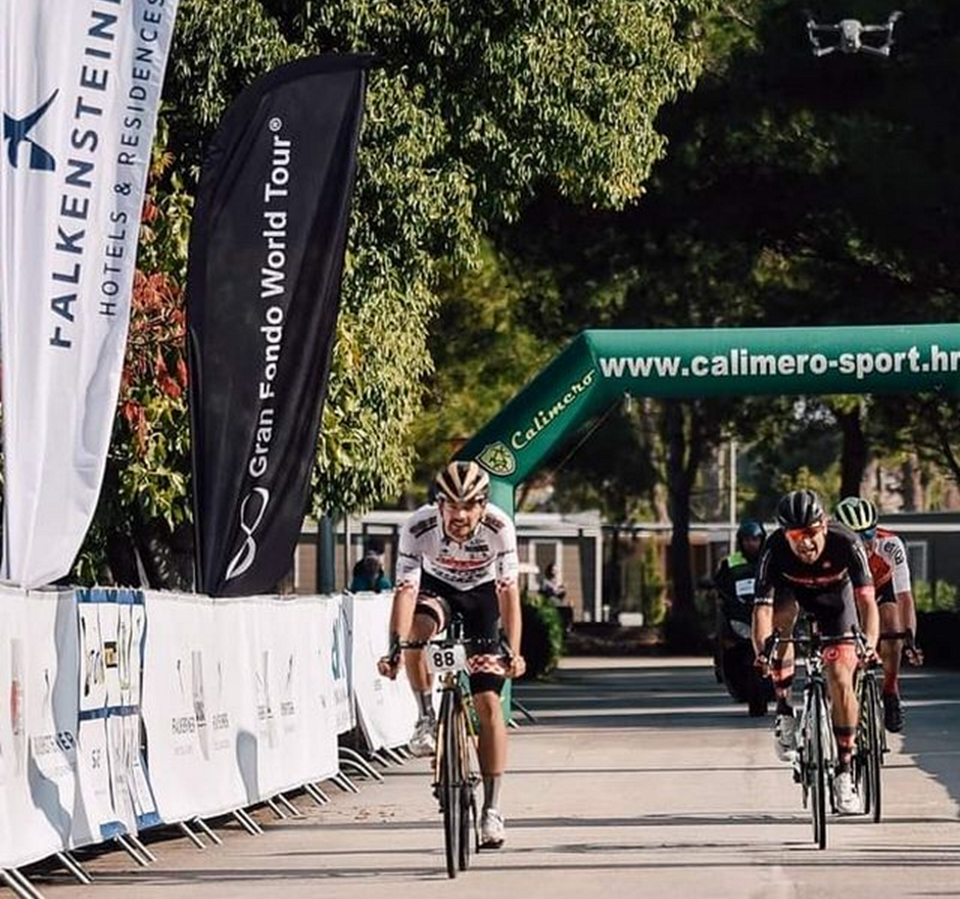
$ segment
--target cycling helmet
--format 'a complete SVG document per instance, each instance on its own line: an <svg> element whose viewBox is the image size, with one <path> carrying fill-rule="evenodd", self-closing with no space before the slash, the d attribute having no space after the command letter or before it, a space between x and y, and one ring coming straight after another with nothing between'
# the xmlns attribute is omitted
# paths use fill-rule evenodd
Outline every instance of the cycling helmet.
<svg viewBox="0 0 960 899"><path fill-rule="evenodd" d="M736 533L736 541L738 549L742 550L743 539L759 538L762 547L766 537L765 529L762 523L756 519L748 518L741 522Z"/></svg>
<svg viewBox="0 0 960 899"><path fill-rule="evenodd" d="M841 500L836 509L836 516L842 523L855 532L869 531L876 528L878 521L878 512L876 506L870 500L854 496L850 496Z"/></svg>
<svg viewBox="0 0 960 899"><path fill-rule="evenodd" d="M444 499L452 502L465 503L477 500L486 500L489 494L489 476L475 461L453 461L440 471L435 480L435 495L438 500Z"/></svg>
<svg viewBox="0 0 960 899"><path fill-rule="evenodd" d="M777 506L776 515L779 524L786 529L806 528L817 523L825 518L825 512L819 497L813 490L803 489L790 492L782 497Z"/></svg>

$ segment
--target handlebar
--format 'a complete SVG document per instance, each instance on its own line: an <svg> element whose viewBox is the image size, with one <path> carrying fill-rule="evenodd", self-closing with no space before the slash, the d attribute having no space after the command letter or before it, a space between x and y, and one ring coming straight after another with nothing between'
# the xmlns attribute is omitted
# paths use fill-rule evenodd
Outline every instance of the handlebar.
<svg viewBox="0 0 960 899"><path fill-rule="evenodd" d="M851 634L835 636L826 636L815 633L809 636L798 636L784 637L777 629L766 638L759 660L767 663L778 647L782 644L792 644L816 651L828 646L852 643L856 645L858 655L862 658L869 656L869 648L864 634L859 628L855 628Z"/></svg>
<svg viewBox="0 0 960 899"><path fill-rule="evenodd" d="M429 646L444 649L448 649L458 645L475 648L496 648L496 654L500 655L508 664L513 662L514 655L508 644L505 634L501 633L498 638L466 638L459 636L436 637L429 640L400 640L394 636L391 641L388 657L392 663L397 663L403 649L424 649Z"/></svg>

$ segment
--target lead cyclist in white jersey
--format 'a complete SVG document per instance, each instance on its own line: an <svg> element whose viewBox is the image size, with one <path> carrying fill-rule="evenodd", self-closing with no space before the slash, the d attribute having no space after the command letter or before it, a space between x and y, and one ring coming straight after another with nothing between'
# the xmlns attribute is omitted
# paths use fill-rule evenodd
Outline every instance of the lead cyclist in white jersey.
<svg viewBox="0 0 960 899"><path fill-rule="evenodd" d="M439 473L435 482L436 503L424 506L413 513L400 532L394 601L391 616L391 653L377 664L381 674L394 678L402 661L419 704L420 716L409 746L416 755L431 755L435 750L435 717L430 676L427 670L423 650L396 651L401 642L426 641L445 628L452 612L462 615L466 638L486 642L487 653L474 647L468 660L471 690L479 719L479 760L484 783L484 803L481 818L481 847L498 849L504 842L504 825L499 798L507 754L507 734L499 697L506 677L522 676L526 665L520 653L521 619L516 532L511 518L502 510L488 502L489 477L475 461L454 461ZM498 649L502 628L511 657L506 663Z"/></svg>

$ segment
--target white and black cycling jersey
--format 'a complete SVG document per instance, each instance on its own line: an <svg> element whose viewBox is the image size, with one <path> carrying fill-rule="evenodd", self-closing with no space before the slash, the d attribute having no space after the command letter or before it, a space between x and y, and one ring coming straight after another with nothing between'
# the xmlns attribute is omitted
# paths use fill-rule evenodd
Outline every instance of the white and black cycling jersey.
<svg viewBox="0 0 960 899"><path fill-rule="evenodd" d="M415 511L400 532L396 576L397 586L409 585L419 590L421 570L455 589L465 591L494 580L498 586L506 586L517 582L518 562L516 531L511 518L497 506L488 503L483 516L471 537L461 545L445 535L440 509L435 505L426 505Z"/></svg>

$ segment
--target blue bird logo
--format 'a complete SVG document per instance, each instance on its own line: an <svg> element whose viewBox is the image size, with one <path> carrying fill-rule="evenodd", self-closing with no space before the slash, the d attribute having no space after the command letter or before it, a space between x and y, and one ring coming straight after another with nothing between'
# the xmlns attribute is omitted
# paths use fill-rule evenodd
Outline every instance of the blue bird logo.
<svg viewBox="0 0 960 899"><path fill-rule="evenodd" d="M7 156L12 166L16 169L20 160L21 148L25 143L29 149L29 169L41 171L55 171L56 165L53 156L28 135L51 106L59 91L55 90L48 100L33 112L20 119L15 119L4 112L3 117L3 138L7 145Z"/></svg>

